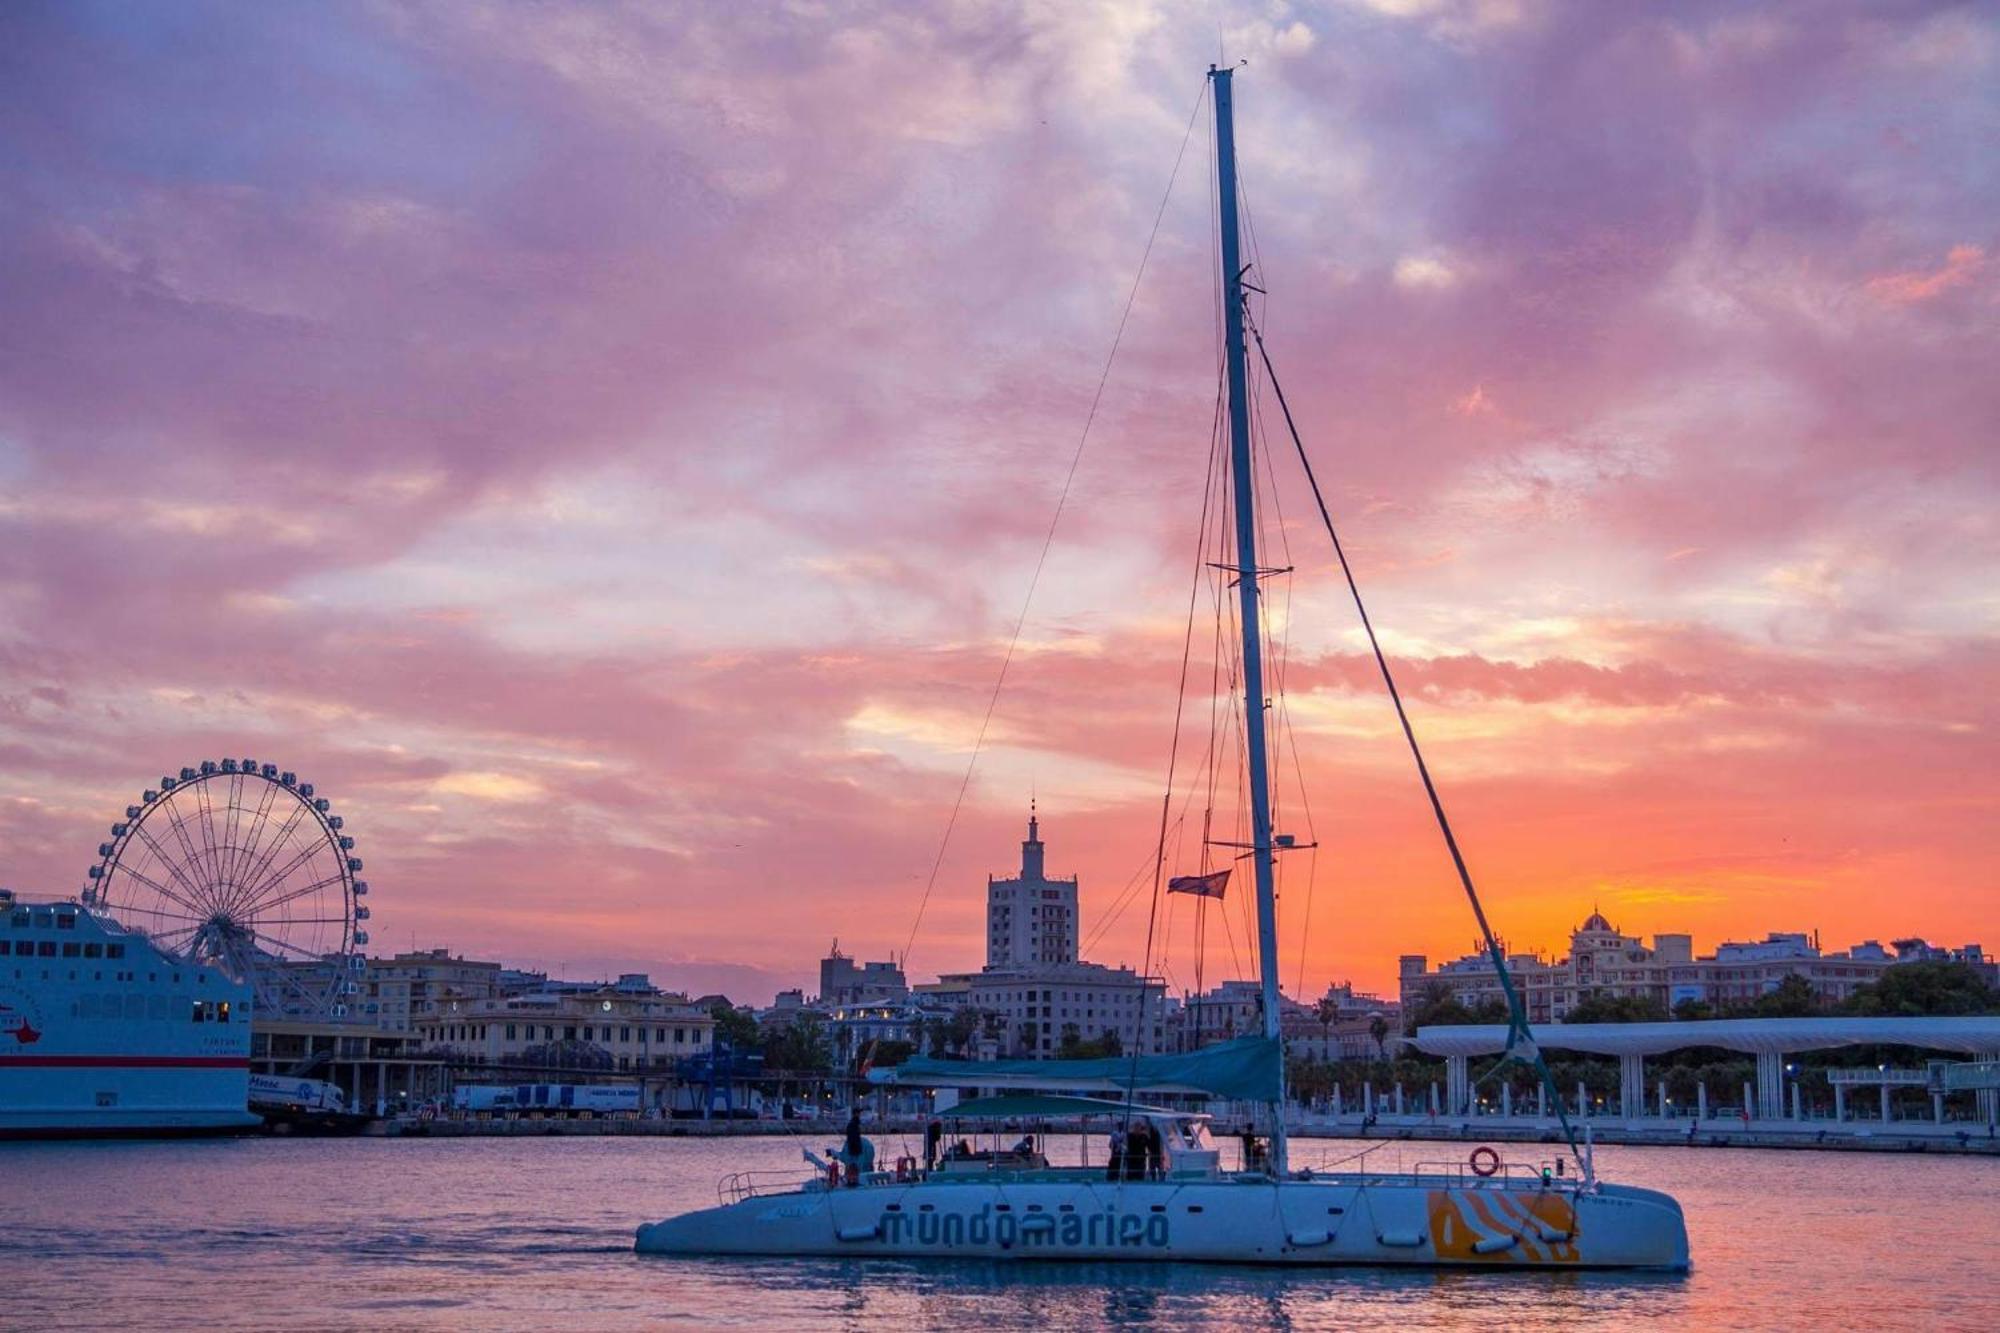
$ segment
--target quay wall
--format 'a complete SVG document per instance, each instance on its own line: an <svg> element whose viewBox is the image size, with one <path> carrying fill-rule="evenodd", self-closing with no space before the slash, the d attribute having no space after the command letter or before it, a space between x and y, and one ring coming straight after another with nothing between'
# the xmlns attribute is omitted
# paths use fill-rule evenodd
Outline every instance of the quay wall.
<svg viewBox="0 0 2000 1333"><path fill-rule="evenodd" d="M2000 1141L1985 1129L1911 1121L1857 1131L1851 1122L1841 1131L1807 1122L1762 1123L1669 1121L1639 1122L1592 1120L1589 1131L1597 1144L1695 1148L1767 1148L1808 1151L1926 1153L2000 1158ZM365 1132L375 1136L443 1138L613 1136L648 1137L790 1137L807 1146L834 1144L843 1132L844 1121L684 1120L605 1117L586 1119L471 1119L399 1117L371 1122ZM1474 1122L1351 1123L1311 1122L1288 1127L1292 1140L1354 1140L1383 1142L1560 1143L1559 1128L1529 1121L1500 1122L1491 1118ZM875 1138L902 1136L921 1140L923 1117L869 1117L865 1121L866 1134ZM1218 1137L1229 1126L1221 1122Z"/></svg>
<svg viewBox="0 0 2000 1333"><path fill-rule="evenodd" d="M1856 1133L1851 1126L1844 1132L1806 1125L1775 1125L1704 1122L1690 1136L1687 1121L1652 1124L1591 1121L1590 1134L1596 1144L1693 1148L1762 1148L1806 1151L1924 1153L2000 1158L2000 1139L1989 1137L1986 1129L1943 1128L1924 1122ZM1320 1125L1290 1129L1290 1138L1404 1142L1520 1143L1557 1144L1563 1142L1559 1126L1483 1123L1407 1125L1378 1123L1364 1131L1359 1125Z"/></svg>

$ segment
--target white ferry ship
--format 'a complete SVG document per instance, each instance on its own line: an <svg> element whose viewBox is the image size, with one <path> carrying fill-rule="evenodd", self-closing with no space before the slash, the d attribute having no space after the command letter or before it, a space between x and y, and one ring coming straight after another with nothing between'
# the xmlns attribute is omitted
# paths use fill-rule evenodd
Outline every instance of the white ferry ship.
<svg viewBox="0 0 2000 1333"><path fill-rule="evenodd" d="M228 1133L254 1127L259 1119L247 1110L251 990L210 967L191 964L155 947L146 937L71 901L27 903L0 889L0 1138Z"/></svg>

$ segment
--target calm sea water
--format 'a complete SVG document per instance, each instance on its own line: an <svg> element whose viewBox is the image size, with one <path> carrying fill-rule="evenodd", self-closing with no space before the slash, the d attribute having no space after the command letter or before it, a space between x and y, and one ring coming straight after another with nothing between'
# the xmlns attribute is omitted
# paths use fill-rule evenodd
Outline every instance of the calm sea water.
<svg viewBox="0 0 2000 1333"><path fill-rule="evenodd" d="M713 1328L1086 1329L1110 1325L1148 1328L1619 1327L1656 1319L1677 1327L2000 1329L2000 1293L1991 1278L2000 1231L2000 1162L1923 1156L1602 1148L1600 1168L1619 1180L1674 1190L1687 1209L1695 1266L1689 1276L1405 1273L1347 1269L1297 1275L1264 1269L1128 1264L699 1260L636 1257L630 1249L635 1224L713 1202L716 1177L729 1170L797 1165L796 1140L541 1139L291 1140L0 1146L0 1323L10 1328ZM1371 1164L1459 1155L1463 1145L1396 1145ZM1302 1144L1301 1161L1328 1160L1354 1151L1347 1143Z"/></svg>

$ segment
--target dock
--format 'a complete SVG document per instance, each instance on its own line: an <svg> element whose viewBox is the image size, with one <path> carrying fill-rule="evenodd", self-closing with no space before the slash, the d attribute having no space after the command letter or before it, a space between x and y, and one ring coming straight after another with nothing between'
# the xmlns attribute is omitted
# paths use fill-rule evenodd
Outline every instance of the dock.
<svg viewBox="0 0 2000 1333"><path fill-rule="evenodd" d="M1836 1132L1831 1124L1738 1121L1631 1123L1592 1119L1589 1132L1596 1144L1701 1149L1776 1149L1809 1151L1919 1153L2000 1158L2000 1141L1985 1129L1914 1121L1857 1128L1851 1121ZM373 1137L473 1138L478 1137L633 1137L686 1138L786 1137L808 1142L833 1140L844 1131L842 1120L678 1119L628 1116L476 1118L399 1116L372 1121L364 1132ZM1479 1120L1435 1121L1420 1117L1402 1117L1365 1126L1359 1122L1307 1121L1287 1127L1293 1140L1534 1144L1560 1145L1562 1132L1553 1122ZM865 1128L869 1136L923 1136L923 1117L868 1117Z"/></svg>

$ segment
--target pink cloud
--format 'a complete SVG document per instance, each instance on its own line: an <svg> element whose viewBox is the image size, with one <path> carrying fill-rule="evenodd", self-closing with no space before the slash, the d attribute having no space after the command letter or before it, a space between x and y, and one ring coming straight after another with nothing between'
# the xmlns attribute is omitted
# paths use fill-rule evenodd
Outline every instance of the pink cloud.
<svg viewBox="0 0 2000 1333"><path fill-rule="evenodd" d="M1939 268L1886 274L1868 279L1866 287L1872 296L1886 304L1905 305L1931 300L1946 292L1973 282L1984 270L1986 257L1984 249L1978 245L1962 244L1951 247Z"/></svg>
<svg viewBox="0 0 2000 1333"><path fill-rule="evenodd" d="M352 809L377 882L380 934L608 971L729 962L800 980L829 937L875 953L901 947L964 759L948 738L980 714L1211 44L1169 14L1122 30L1067 11L745 10L725 20L632 7L495 17L476 5L275 15L190 6L113 15L35 11L0 18L0 139L16 189L0 213L0 880L67 892L112 813L157 772L224 751L282 757ZM1267 335L1373 603L1511 934L1550 941L1585 894L1622 885L1659 916L1627 927L1979 935L1993 764L1996 328L1984 302L1995 188L1984 163L1991 42L1937 42L1926 10L1838 4L1814 16L1568 4L1500 25L1314 5L1236 36L1256 47L1239 96ZM1158 798L1131 794L1163 770L1214 385L1208 233L1198 127L1009 685L993 767L976 788L918 948L918 969L977 961L979 877L1012 859L1025 777L1077 793L1050 825L1101 914L1150 848ZM1296 574L1289 685L1330 715L1299 747L1325 844L1308 974L1385 982L1395 953L1463 944L1421 808L1400 772L1301 487L1274 457ZM1144 933L1130 909L1104 947L1136 962ZM917 720L890 737L851 722Z"/></svg>

